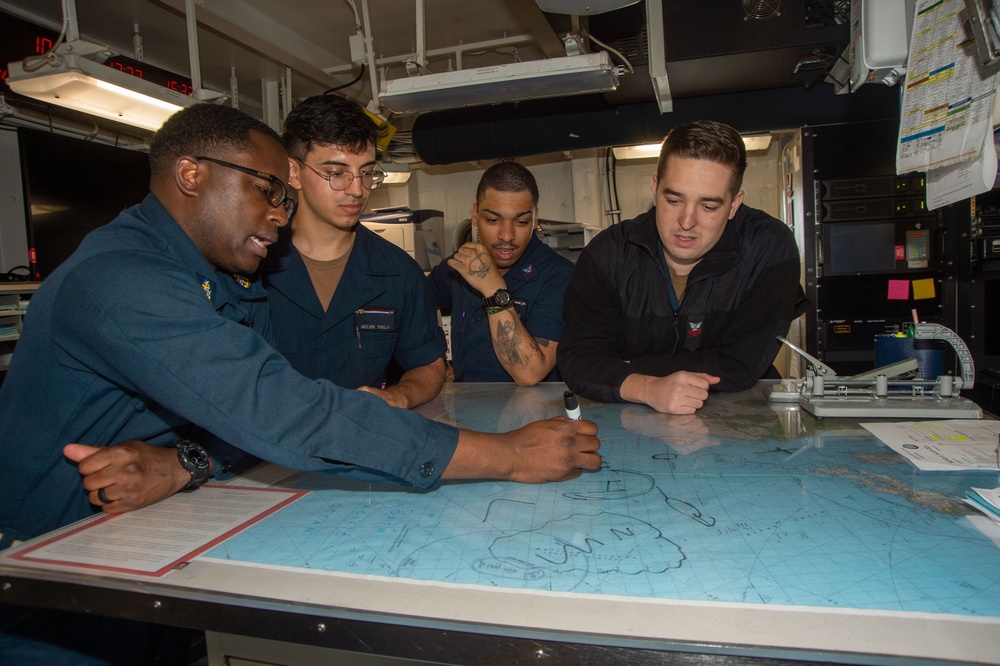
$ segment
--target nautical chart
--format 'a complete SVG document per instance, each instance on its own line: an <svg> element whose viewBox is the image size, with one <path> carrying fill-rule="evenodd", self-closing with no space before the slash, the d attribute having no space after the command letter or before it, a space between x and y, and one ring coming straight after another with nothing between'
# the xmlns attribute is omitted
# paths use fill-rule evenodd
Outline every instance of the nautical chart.
<svg viewBox="0 0 1000 666"><path fill-rule="evenodd" d="M715 419L659 415L642 406L602 405L583 400L584 416L599 423L604 467L570 482L536 485L501 482L449 483L427 492L340 481L318 473L292 477L286 485L314 491L207 553L208 557L299 568L496 587L679 599L1000 616L1000 549L967 520L971 511L959 499L969 487L996 482L996 475L922 473L858 427L839 432L838 419L789 426L788 414L754 411ZM518 389L506 403L484 390L447 401L438 418L483 430L508 430L530 420L559 412L559 392Z"/></svg>

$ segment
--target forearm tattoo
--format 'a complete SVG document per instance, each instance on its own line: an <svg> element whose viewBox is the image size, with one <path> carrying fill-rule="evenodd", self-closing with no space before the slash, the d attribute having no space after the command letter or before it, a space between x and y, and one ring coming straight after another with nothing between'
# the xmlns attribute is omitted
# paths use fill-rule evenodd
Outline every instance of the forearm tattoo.
<svg viewBox="0 0 1000 666"><path fill-rule="evenodd" d="M540 354L539 344L528 335L528 343L531 351L529 355L523 355L519 349L522 339L521 331L513 317L518 316L512 313L511 318L499 321L496 326L495 341L495 346L499 359L503 365L508 366L518 365L526 368L532 355Z"/></svg>
<svg viewBox="0 0 1000 666"><path fill-rule="evenodd" d="M486 253L478 253L469 263L468 274L480 278L484 278L489 274L491 266L491 261Z"/></svg>
<svg viewBox="0 0 1000 666"><path fill-rule="evenodd" d="M522 359L517 348L520 338L517 328L513 321L505 320L497 323L496 330L496 349L500 360L503 365L526 365L526 359Z"/></svg>

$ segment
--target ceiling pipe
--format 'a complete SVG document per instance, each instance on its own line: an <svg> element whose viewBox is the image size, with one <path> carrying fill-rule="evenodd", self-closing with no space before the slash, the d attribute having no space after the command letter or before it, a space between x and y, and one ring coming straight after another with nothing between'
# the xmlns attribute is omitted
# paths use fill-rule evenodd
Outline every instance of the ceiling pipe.
<svg viewBox="0 0 1000 666"><path fill-rule="evenodd" d="M474 51L486 50L510 46L516 46L535 42L534 38L528 35L520 35L464 44L451 47L445 47L426 51L425 58L433 59L444 56L451 56L460 58L462 53ZM371 61L370 67L404 63L409 60L413 60L417 56L414 53L380 58ZM349 73L352 69L352 65L345 65L328 68L324 68L324 72L331 75Z"/></svg>
<svg viewBox="0 0 1000 666"><path fill-rule="evenodd" d="M425 5L424 0L415 0L416 28L416 64L421 68L426 67L427 62L426 57L426 34L425 11Z"/></svg>
<svg viewBox="0 0 1000 666"><path fill-rule="evenodd" d="M661 113L668 113L673 111L673 102L666 67L665 41L662 4L658 2L646 2L646 15L649 73L657 104Z"/></svg>
<svg viewBox="0 0 1000 666"><path fill-rule="evenodd" d="M62 0L62 6L65 24L65 41L72 43L78 41L80 37L75 0Z"/></svg>
<svg viewBox="0 0 1000 666"><path fill-rule="evenodd" d="M148 139L123 132L106 129L96 125L86 125L46 113L39 112L29 109L10 105L4 97L0 94L0 124L23 127L62 135L126 149L148 151Z"/></svg>
<svg viewBox="0 0 1000 666"><path fill-rule="evenodd" d="M371 96L373 109L374 113L381 115L382 111L381 105L379 99L379 87L376 60L374 54L374 49L373 40L371 36L371 23L369 13L368 0L362 0L362 17L365 40L367 59L367 66L371 90Z"/></svg>
<svg viewBox="0 0 1000 666"><path fill-rule="evenodd" d="M203 88L201 75L196 7L196 0L185 0L185 12L190 70L193 91L192 96L196 99L203 101L213 101L225 95L221 93Z"/></svg>
<svg viewBox="0 0 1000 666"><path fill-rule="evenodd" d="M187 37L190 68L190 73L194 94L200 98L200 94L202 86L200 66L200 60L198 44L196 11L195 4L195 0L185 0L185 12L187 31Z"/></svg>

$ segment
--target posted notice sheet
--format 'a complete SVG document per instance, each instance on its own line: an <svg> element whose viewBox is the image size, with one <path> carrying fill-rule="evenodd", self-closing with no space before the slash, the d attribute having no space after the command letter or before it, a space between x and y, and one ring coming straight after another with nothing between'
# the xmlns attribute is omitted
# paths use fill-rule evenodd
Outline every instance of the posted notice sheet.
<svg viewBox="0 0 1000 666"><path fill-rule="evenodd" d="M9 556L16 560L154 576L161 576L184 565L197 555L303 496L308 491L254 487L205 485L193 492L181 492L153 505L132 512L89 518L52 537L17 551Z"/></svg>

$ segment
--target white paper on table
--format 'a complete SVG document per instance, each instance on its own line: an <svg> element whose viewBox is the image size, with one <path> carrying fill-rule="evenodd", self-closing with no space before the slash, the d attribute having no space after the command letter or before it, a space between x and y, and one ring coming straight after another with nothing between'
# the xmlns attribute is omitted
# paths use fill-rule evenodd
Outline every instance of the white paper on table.
<svg viewBox="0 0 1000 666"><path fill-rule="evenodd" d="M202 552L305 495L308 491L253 487L204 485L195 492L178 493L160 502L132 512L88 518L48 539L18 550L9 557L20 561L158 576L180 567Z"/></svg>
<svg viewBox="0 0 1000 666"><path fill-rule="evenodd" d="M914 463L918 468L926 470L998 470L997 450L1000 433L1000 421L978 421L955 419L947 420L891 423L877 422L859 424L884 443Z"/></svg>

